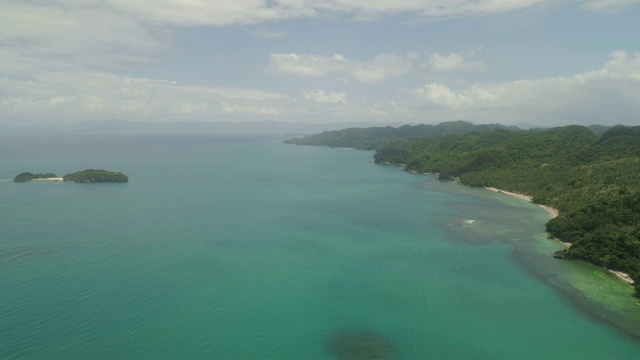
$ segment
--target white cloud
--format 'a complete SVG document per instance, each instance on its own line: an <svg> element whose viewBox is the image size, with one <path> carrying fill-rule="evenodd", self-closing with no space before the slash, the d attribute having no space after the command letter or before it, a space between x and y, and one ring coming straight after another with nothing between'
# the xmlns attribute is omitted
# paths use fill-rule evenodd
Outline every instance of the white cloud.
<svg viewBox="0 0 640 360"><path fill-rule="evenodd" d="M522 121L545 125L576 123L638 123L640 108L640 55L618 51L599 69L568 76L490 83L481 83L458 89L449 84L431 83L420 88L401 91L406 96L390 99L356 97L347 101L347 92L334 92L317 89L303 93L302 102L292 97L263 91L206 86L196 86L155 79L135 78L93 73L45 73L22 79L0 77L0 89L8 95L0 98L0 112L5 118L26 122L37 122L44 118L70 121L110 119L114 118L141 121L220 120L252 120L274 118L289 120L321 121L330 118L336 121L381 121L390 119L412 122L468 119L483 122L513 123Z"/></svg>
<svg viewBox="0 0 640 360"><path fill-rule="evenodd" d="M153 22L183 26L196 26L211 25L222 26L234 24L247 24L314 16L315 12L314 8L308 4L301 3L299 4L293 3L289 5L284 2L269 2L261 0L219 0L215 1L201 0L138 0L134 1L126 0L106 0L117 11L133 14L145 22Z"/></svg>
<svg viewBox="0 0 640 360"><path fill-rule="evenodd" d="M434 104L441 105L450 109L456 110L465 106L473 105L473 99L467 94L457 94L448 87L444 85L434 83L425 85L424 88L416 89L412 91L418 100L423 100Z"/></svg>
<svg viewBox="0 0 640 360"><path fill-rule="evenodd" d="M328 57L321 55L292 53L288 54L271 54L266 72L274 74L284 74L308 77L319 77L330 76L350 78L363 83L371 84L406 75L414 71L414 65L420 61L420 56L414 52L410 52L406 56L402 56L394 54L380 53L370 61L350 60L339 54ZM427 63L422 66L441 72L456 71L474 73L487 71L488 67L483 61L469 59L476 53L464 54L451 52L447 55L441 55L437 53L429 54Z"/></svg>
<svg viewBox="0 0 640 360"><path fill-rule="evenodd" d="M274 52L269 58L268 73L307 77L303 88L325 87L332 80L350 82L339 86L370 87L363 93L372 100L359 101L360 95L349 89L349 102L344 92L309 91L297 98L264 91L213 86L195 86L154 79L129 77L109 74L133 74L137 68L158 62L173 49L172 36L191 36L187 28L255 24L242 30L292 28L270 25L281 20L319 18L368 20L402 14L415 18L475 17L517 11L545 4L557 4L549 0L337 0L325 1L301 0L101 0L2 0L0 8L0 120L53 121L120 118L134 120L177 120L188 119L213 120L223 117L243 120L270 117L301 119L300 115L314 112L321 121L327 118L325 108L346 121L371 116L380 117L402 115L402 119L419 122L428 114L457 116L461 114L470 119L487 116L493 121L506 121L509 116L538 117L571 115L604 116L605 112L640 114L639 56L617 51L601 69L570 76L496 83L483 83L457 89L465 79L450 84L443 81L462 72L482 72L488 70L485 63L474 58L474 53L431 53L425 61L425 55L381 53L373 58L353 59L338 54L331 56ZM369 85L400 77L408 82L418 80L407 76L426 62L428 68L449 74L437 74L440 82L409 91L411 102L404 98L390 99L391 86L375 87ZM640 0L579 0L586 10L603 12L618 11L637 4ZM252 34L271 39L293 34L262 30ZM174 64L167 62L160 66L179 73ZM290 93L300 94L300 89L289 88ZM245 56L257 56L248 49ZM310 79L322 84L309 85Z"/></svg>
<svg viewBox="0 0 640 360"><path fill-rule="evenodd" d="M283 31L274 31L260 30L262 31L257 31L253 32L253 35L265 39L275 39L284 37L288 35L288 33Z"/></svg>
<svg viewBox="0 0 640 360"><path fill-rule="evenodd" d="M564 77L553 77L531 80L524 80L496 83L477 84L457 91L443 84L428 84L421 88L408 91L416 100L431 108L470 114L490 113L498 121L504 121L507 116L512 118L516 117L530 121L543 117L563 120L568 123L583 120L578 117L595 118L592 122L638 122L640 119L631 119L632 114L640 114L640 104L637 100L640 96L640 54L630 55L622 50L611 53L611 59L600 69ZM611 119L612 114L620 114L626 118Z"/></svg>
<svg viewBox="0 0 640 360"><path fill-rule="evenodd" d="M467 59L475 54L468 55L452 52L447 55L441 55L437 53L431 54L429 56L429 60L426 66L437 71L453 71L476 72L486 72L488 68L484 62L477 60L473 61Z"/></svg>
<svg viewBox="0 0 640 360"><path fill-rule="evenodd" d="M350 63L340 54L336 54L331 57L327 57L320 55L310 55L292 53L288 54L270 54L269 64L266 71L270 73L283 74L288 74L300 76L307 76L314 77L325 76L345 72L351 67Z"/></svg>
<svg viewBox="0 0 640 360"><path fill-rule="evenodd" d="M242 24L270 23L290 19L334 17L336 15L356 18L367 17L373 18L398 14L412 14L417 17L466 16L504 12L527 8L551 0L401 0L397 1L369 0L339 0L325 1L299 0L188 0L105 0L101 1L67 0L33 1L15 0L3 0L0 6L0 73L32 73L36 71L94 70L100 72L120 70L151 61L156 61L157 54L170 49L173 27L218 26ZM363 80L388 76L378 74L379 70L374 66L361 68L359 77ZM282 37L285 32L259 31L254 35L269 38Z"/></svg>
<svg viewBox="0 0 640 360"><path fill-rule="evenodd" d="M340 54L336 54L331 57L327 57L320 55L298 54L293 53L291 54L271 54L269 64L266 69L267 73L284 74L313 77L330 76L348 76L360 82L367 83L373 83L408 74L412 68L412 64L411 60L392 54L379 54L371 62L362 62L354 60L348 60Z"/></svg>
<svg viewBox="0 0 640 360"><path fill-rule="evenodd" d="M116 118L141 121L170 120L189 120L216 119L235 115L261 119L267 116L279 114L294 108L292 98L283 95L254 90L185 85L173 82L153 79L134 78L92 73L78 74L48 73L39 75L27 80L13 80L6 77L0 77L0 88L11 94L0 101L0 112L6 117L28 122L44 117L72 121Z"/></svg>
<svg viewBox="0 0 640 360"><path fill-rule="evenodd" d="M551 2L550 0L427 0L339 0L325 1L303 0L220 0L216 1L198 0L185 1L181 0L107 0L108 5L119 12L134 14L145 21L187 26L246 24L301 18L329 16L333 14L346 15L358 20L368 20L382 16L406 13L412 13L419 17L438 17L469 16L508 12L528 8L539 4Z"/></svg>
<svg viewBox="0 0 640 360"><path fill-rule="evenodd" d="M583 6L585 9L596 12L614 12L621 11L633 5L640 4L640 0L592 0L584 3Z"/></svg>
<svg viewBox="0 0 640 360"><path fill-rule="evenodd" d="M329 103L333 104L342 103L346 103L346 92L327 92L317 89L318 90L308 92L304 95L306 99L313 101L320 104L324 104Z"/></svg>
<svg viewBox="0 0 640 360"><path fill-rule="evenodd" d="M222 112L225 114L236 114L263 115L270 116L279 115L283 113L284 109L276 107L260 106L249 106L231 105L224 102L221 106Z"/></svg>
<svg viewBox="0 0 640 360"><path fill-rule="evenodd" d="M63 7L64 3L39 5L30 3L8 1L0 3L0 73L25 74L40 71L62 71L82 69L96 69L101 71L118 69L128 65L151 61L155 54L168 48L162 32L153 32L148 28L123 15L94 6L82 6L85 2L73 2L82 5L68 8Z"/></svg>
<svg viewBox="0 0 640 360"><path fill-rule="evenodd" d="M382 81L389 78L402 76L408 74L412 69L412 62L409 60L393 54L385 54L383 53L376 56L371 62L365 63L356 63L351 72L352 76L358 81L366 83L372 83Z"/></svg>

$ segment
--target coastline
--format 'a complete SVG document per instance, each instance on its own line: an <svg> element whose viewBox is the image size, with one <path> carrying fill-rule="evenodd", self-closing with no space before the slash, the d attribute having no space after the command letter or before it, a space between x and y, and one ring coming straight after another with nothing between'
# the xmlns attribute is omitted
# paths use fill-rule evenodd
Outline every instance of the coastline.
<svg viewBox="0 0 640 360"><path fill-rule="evenodd" d="M608 269L606 270L620 279L621 279L631 286L633 286L634 282L632 278L631 278L629 274L622 272Z"/></svg>
<svg viewBox="0 0 640 360"><path fill-rule="evenodd" d="M507 191L492 187L485 187L485 189L495 192L504 194L524 200L528 202L532 202L533 198L530 196L518 193L512 192ZM559 211L552 207L545 205L535 204L546 211L549 215L551 219L555 218L559 215Z"/></svg>
<svg viewBox="0 0 640 360"><path fill-rule="evenodd" d="M63 181L63 178L61 177L56 177L54 178L41 178L33 179L30 181Z"/></svg>
<svg viewBox="0 0 640 360"><path fill-rule="evenodd" d="M493 187L484 187L488 190L493 192L500 193L514 197L524 200L528 202L532 202L533 197L526 195L522 194L503 190ZM614 275L623 281L633 287L634 282L629 274L623 272L606 269L609 273ZM535 204L545 210L549 215L551 219L555 218L559 215L559 211L552 207L545 205ZM566 248L570 248L571 243L564 242L558 239L555 239L559 242Z"/></svg>

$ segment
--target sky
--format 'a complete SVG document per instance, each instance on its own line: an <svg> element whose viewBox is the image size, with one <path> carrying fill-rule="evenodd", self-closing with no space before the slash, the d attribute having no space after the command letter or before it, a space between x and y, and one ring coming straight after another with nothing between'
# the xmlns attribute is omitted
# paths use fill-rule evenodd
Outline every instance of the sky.
<svg viewBox="0 0 640 360"><path fill-rule="evenodd" d="M144 122L234 121L251 122L266 120L311 123L365 122L370 123L435 123L458 120L480 123L524 124L536 126L557 126L571 124L640 125L640 0L210 0L0 0L0 125L46 125L117 119Z"/></svg>

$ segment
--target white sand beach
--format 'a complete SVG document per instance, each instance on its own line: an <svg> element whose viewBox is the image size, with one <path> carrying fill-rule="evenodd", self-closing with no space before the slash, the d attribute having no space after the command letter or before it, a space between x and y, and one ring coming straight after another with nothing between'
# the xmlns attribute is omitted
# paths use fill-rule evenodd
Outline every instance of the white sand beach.
<svg viewBox="0 0 640 360"><path fill-rule="evenodd" d="M63 178L61 177L56 177L54 178L42 178L34 179L31 181L63 181Z"/></svg>
<svg viewBox="0 0 640 360"><path fill-rule="evenodd" d="M623 272L611 270L608 270L608 271L616 276L626 282L630 285L633 285L634 283L633 279L631 278L629 274Z"/></svg>
<svg viewBox="0 0 640 360"><path fill-rule="evenodd" d="M501 193L521 199L530 202L532 201L532 197L527 195L507 191L492 187L486 187L486 189L494 192ZM630 285L634 284L633 280L629 274L623 272L611 270L607 270L616 276ZM545 210L549 214L552 219L559 215L559 211L556 209L546 205L536 204ZM564 242L558 239L557 239L564 247L569 248L571 245L571 243Z"/></svg>
<svg viewBox="0 0 640 360"><path fill-rule="evenodd" d="M501 193L521 199L530 202L534 199L530 196L518 193L512 192L507 191L492 187L486 187L486 189L494 192ZM546 205L535 204L545 210L549 214L552 219L559 215L559 211L556 209Z"/></svg>
<svg viewBox="0 0 640 360"><path fill-rule="evenodd" d="M556 209L546 205L537 204L537 206L538 206L542 208L549 213L549 214L552 219L557 217L559 215L559 211Z"/></svg>

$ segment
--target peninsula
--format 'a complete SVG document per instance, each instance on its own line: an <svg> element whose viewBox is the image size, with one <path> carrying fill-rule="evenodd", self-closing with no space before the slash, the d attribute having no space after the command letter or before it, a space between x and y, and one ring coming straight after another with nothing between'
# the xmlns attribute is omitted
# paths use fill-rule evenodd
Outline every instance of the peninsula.
<svg viewBox="0 0 640 360"><path fill-rule="evenodd" d="M53 173L35 174L28 172L21 173L14 178L14 182L26 182L36 180L60 181L82 183L107 182L128 182L128 176L119 172L113 172L105 170L89 169L64 175L62 178Z"/></svg>
<svg viewBox="0 0 640 360"><path fill-rule="evenodd" d="M515 130L508 128L474 129L472 124L454 122L437 125L444 130L415 139L390 128L377 129L377 136L363 147L361 141L372 130L360 129L348 129L341 132L329 132L303 139L298 139L289 143L318 145L325 144L332 146L337 138L340 145L377 150L374 156L375 163L402 166L405 171L437 174L440 180L458 179L462 185L482 187L517 195L538 205L544 205L552 218L546 225L547 232L571 246L555 256L566 259L583 260L608 269L629 274L635 285L636 292L640 296L640 176L640 126L587 127L575 125L545 129ZM462 127L467 133L455 132ZM392 135L397 137L388 142Z"/></svg>

